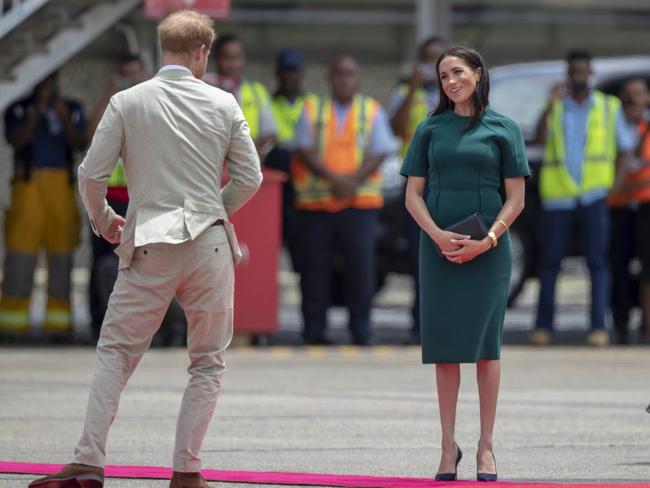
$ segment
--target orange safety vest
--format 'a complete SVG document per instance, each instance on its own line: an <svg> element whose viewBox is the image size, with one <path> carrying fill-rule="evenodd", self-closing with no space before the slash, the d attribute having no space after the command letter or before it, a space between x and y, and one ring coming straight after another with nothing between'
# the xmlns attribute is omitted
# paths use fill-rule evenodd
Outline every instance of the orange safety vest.
<svg viewBox="0 0 650 488"><path fill-rule="evenodd" d="M609 196L608 201L609 206L614 207L618 207L627 205L633 202L643 203L650 202L650 164L645 164L639 169L626 175L624 181L620 190ZM638 126L638 130L641 136L639 144L636 150L636 156L644 162L650 161L650 123L646 122L640 122Z"/></svg>
<svg viewBox="0 0 650 488"><path fill-rule="evenodd" d="M320 98L306 99L304 109L314 134L314 149L321 162L331 171L342 175L355 173L361 166L380 105L376 100L359 94L354 99L347 114L342 128L338 127L334 104L331 99ZM296 195L296 207L305 210L336 212L347 208L368 209L382 208L383 202L381 187L382 181L380 171L376 170L358 187L354 196L347 199L339 199L332 194L329 182L313 173L303 161L296 157L291 162L291 173Z"/></svg>

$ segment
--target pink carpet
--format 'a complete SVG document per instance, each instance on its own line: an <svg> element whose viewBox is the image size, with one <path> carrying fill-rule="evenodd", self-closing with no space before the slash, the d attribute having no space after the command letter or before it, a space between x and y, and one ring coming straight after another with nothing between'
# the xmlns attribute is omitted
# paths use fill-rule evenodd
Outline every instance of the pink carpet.
<svg viewBox="0 0 650 488"><path fill-rule="evenodd" d="M504 481L493 483L479 483L475 481L435 482L430 479L386 477L351 475L339 475L281 472L233 471L210 470L203 470L204 477L209 481L234 483L269 484L304 486L345 487L358 488L407 488L438 487L474 487L478 488L501 487L524 487L539 488L543 487L560 488L568 487L573 488L650 488L650 483L546 483L512 482ZM135 466L109 466L105 467L105 476L111 478L166 479L171 478L171 468ZM45 475L57 472L63 465L35 463L0 462L0 473Z"/></svg>

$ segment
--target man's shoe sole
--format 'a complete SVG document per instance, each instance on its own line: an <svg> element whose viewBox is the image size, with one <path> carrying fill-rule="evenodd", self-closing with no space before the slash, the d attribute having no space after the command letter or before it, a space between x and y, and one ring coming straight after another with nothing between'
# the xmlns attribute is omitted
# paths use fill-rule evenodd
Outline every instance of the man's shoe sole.
<svg viewBox="0 0 650 488"><path fill-rule="evenodd" d="M97 475L90 473L63 479L53 479L55 478L47 479L37 480L29 484L28 488L103 488L103 482L97 479Z"/></svg>

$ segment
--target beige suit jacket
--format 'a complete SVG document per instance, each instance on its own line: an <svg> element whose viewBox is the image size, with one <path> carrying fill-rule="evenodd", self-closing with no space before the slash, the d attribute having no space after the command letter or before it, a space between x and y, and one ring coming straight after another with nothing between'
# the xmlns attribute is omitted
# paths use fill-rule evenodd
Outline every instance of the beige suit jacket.
<svg viewBox="0 0 650 488"><path fill-rule="evenodd" d="M113 96L103 116L78 173L79 189L94 231L98 235L105 233L116 215L106 202L107 182L119 157L123 160L128 184L129 204L121 243L116 252L120 259L120 270L129 266L135 247L153 243L179 243L195 238L218 219L226 220L256 192L262 181L259 158L241 109L233 96L196 78L188 71L179 68L160 72L152 79ZM224 165L228 170L229 181L222 189L222 176Z"/></svg>

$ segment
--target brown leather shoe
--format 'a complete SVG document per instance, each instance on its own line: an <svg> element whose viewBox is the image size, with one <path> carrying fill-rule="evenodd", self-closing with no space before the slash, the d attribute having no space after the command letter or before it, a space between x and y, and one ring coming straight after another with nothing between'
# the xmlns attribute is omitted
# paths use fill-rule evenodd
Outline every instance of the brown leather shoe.
<svg viewBox="0 0 650 488"><path fill-rule="evenodd" d="M589 346L596 347L604 347L609 345L609 336L608 332L604 330L600 330L596 329L591 331L588 335L586 341Z"/></svg>
<svg viewBox="0 0 650 488"><path fill-rule="evenodd" d="M99 467L92 466L81 464L73 463L67 465L60 471L56 474L37 479L28 485L29 488L102 488L104 483L104 469Z"/></svg>
<svg viewBox="0 0 650 488"><path fill-rule="evenodd" d="M188 473L178 472L174 471L170 483L169 488L210 488L206 481L200 473Z"/></svg>
<svg viewBox="0 0 650 488"><path fill-rule="evenodd" d="M535 328L528 337L528 342L530 345L542 347L549 346L552 340L551 333L545 329L539 328Z"/></svg>

